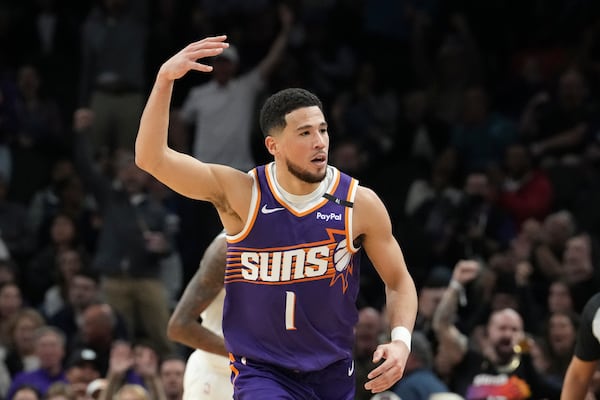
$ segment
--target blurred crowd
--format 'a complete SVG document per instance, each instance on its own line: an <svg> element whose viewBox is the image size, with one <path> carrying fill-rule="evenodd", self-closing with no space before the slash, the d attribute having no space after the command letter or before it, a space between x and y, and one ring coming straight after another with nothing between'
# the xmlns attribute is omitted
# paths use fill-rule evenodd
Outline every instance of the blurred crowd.
<svg viewBox="0 0 600 400"><path fill-rule="evenodd" d="M599 244L600 202L600 3L592 1L475 2L444 0L237 0L112 0L80 1L34 0L0 3L0 351L0 393L7 398L83 398L103 387L105 399L126 388L144 398L179 398L168 377L182 372L187 351L165 337L167 318L210 240L222 229L213 209L178 195L134 166L133 146L143 105L162 61L188 43L209 35L226 33L235 51L224 56L235 66L225 78L215 72L216 80L241 76L249 90L233 92L230 104L243 95L253 96L243 120L249 141L223 143L230 148L245 146L256 165L268 161L255 114L264 95L291 85L310 89L323 99L331 140L330 163L357 178L380 195L390 211L395 231L419 292L419 313L413 347L418 349L414 369L427 369L446 391L466 395L460 383L464 350L453 360L437 351L447 329L456 329L481 355L495 348L486 329L489 314L511 308L518 315L498 315L515 322L535 360L535 369L552 385L559 386L573 351L578 318L586 301L600 288ZM369 359L373 346L385 337L384 289L368 260L362 266L357 358ZM175 87L174 98L183 118L173 119L172 147L193 155L195 142L203 140L199 117L193 115L194 88L210 83L211 74L186 75ZM443 323L439 302L452 291L459 294L451 323ZM38 379L44 387L15 390L23 379ZM465 278L465 261L478 264L477 273ZM253 71L260 71L265 85L252 84ZM197 106L197 110L211 112L210 104ZM363 322L372 327L362 337Z"/></svg>

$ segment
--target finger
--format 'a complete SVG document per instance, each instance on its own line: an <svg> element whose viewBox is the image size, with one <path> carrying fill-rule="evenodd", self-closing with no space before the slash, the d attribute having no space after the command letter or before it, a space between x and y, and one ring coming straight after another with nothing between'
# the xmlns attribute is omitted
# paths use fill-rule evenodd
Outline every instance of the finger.
<svg viewBox="0 0 600 400"><path fill-rule="evenodd" d="M386 360L382 364L378 366L369 373L367 377L370 379L373 379L383 374L392 367L392 363Z"/></svg>
<svg viewBox="0 0 600 400"><path fill-rule="evenodd" d="M210 72L214 69L213 68L212 66L196 62L192 62L190 68L188 69L203 72Z"/></svg>
<svg viewBox="0 0 600 400"><path fill-rule="evenodd" d="M388 379L383 375L381 375L374 379L367 382L364 387L373 393L377 393L382 392L386 390L390 387L391 387L391 381Z"/></svg>
<svg viewBox="0 0 600 400"><path fill-rule="evenodd" d="M196 60L209 57L214 57L222 53L224 49L223 47L219 47L215 48L204 48L198 49L194 51L190 51L188 55L185 57L189 56L190 59Z"/></svg>
<svg viewBox="0 0 600 400"><path fill-rule="evenodd" d="M227 39L227 35L221 35L217 36L207 37L195 42L190 43L188 46L194 46L201 45L209 43L214 43L223 42Z"/></svg>

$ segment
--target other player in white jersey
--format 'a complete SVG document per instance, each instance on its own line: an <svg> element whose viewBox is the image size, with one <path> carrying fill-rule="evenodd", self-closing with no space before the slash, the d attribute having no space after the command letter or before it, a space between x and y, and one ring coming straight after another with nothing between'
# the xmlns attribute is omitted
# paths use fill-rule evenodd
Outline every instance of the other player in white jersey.
<svg viewBox="0 0 600 400"><path fill-rule="evenodd" d="M231 383L231 373L228 356L224 343L221 325L225 292L223 288L225 264L226 260L226 244L225 233L221 232L211 243L207 248L200 262L199 268L186 287L170 319L168 327L168 335L170 339L196 349L190 356L187 361L184 377L184 387L183 400L225 399L233 397L233 387Z"/></svg>

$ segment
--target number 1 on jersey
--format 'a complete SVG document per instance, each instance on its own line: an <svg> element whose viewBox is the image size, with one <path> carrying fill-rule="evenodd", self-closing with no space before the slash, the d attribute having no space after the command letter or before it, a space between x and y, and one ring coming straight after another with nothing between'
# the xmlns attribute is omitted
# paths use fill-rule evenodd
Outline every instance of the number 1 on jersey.
<svg viewBox="0 0 600 400"><path fill-rule="evenodd" d="M286 303L285 318L286 330L296 330L295 323L295 310L296 296L294 292L290 291L286 291Z"/></svg>

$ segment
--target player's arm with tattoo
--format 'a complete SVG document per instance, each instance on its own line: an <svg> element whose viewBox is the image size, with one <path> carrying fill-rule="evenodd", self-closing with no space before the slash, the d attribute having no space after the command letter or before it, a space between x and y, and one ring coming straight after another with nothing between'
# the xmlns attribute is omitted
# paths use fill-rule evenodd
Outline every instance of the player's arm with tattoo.
<svg viewBox="0 0 600 400"><path fill-rule="evenodd" d="M199 349L227 357L228 355L223 339L203 326L199 320L200 315L216 297L224 285L224 274L226 258L226 241L224 235L218 235L208 247L200 263L199 268L186 287L170 319L167 330L168 337L172 340L183 344L192 348Z"/></svg>

